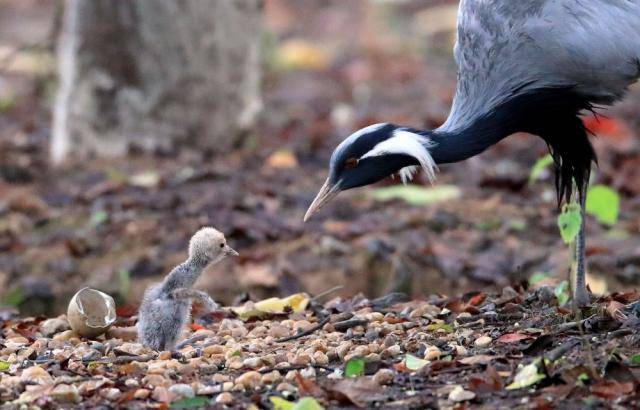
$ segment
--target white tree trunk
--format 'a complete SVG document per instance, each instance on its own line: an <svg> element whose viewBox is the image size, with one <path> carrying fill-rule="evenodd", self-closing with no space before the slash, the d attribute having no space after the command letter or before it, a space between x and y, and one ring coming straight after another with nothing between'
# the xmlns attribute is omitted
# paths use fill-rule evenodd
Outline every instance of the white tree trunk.
<svg viewBox="0 0 640 410"><path fill-rule="evenodd" d="M188 144L216 152L225 151L238 142L242 132L251 127L261 109L259 42L260 38L262 0L146 0L124 1L102 0L66 0L64 18L58 46L58 63L60 82L55 104L51 154L54 162L61 162L72 152L84 155L111 156L123 155L133 148L150 151Z"/></svg>

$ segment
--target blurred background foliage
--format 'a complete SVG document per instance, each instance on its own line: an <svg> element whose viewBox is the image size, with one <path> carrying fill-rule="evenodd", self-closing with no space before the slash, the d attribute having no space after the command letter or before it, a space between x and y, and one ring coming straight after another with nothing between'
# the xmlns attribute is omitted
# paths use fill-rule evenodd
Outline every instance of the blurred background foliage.
<svg viewBox="0 0 640 410"><path fill-rule="evenodd" d="M69 22L70 1L38 0L0 0L0 292L6 309L16 307L26 314L51 314L62 311L69 296L82 286L93 286L114 295L120 304L136 306L143 289L185 258L188 237L200 226L213 225L223 231L242 256L208 272L197 285L227 304L247 293L253 298L290 294L302 289L316 294L341 283L344 295L362 292L372 297L396 289L418 296L499 287L534 277L561 286L570 265L569 250L559 234L552 173L543 141L527 135L512 136L481 156L462 163L443 167L433 188L422 178L406 189L391 179L370 190L357 190L341 196L307 224L301 224L304 211L325 177L327 161L335 144L357 128L376 122L392 122L426 128L438 127L446 118L457 78L453 56L457 2L445 0L275 0L238 2L232 18L256 18L255 32L242 43L207 10L194 14L189 1L160 15L145 11L144 1L89 28L79 23L75 81L69 81L67 154L54 164L56 108L64 85L59 76L57 45ZM589 227L590 283L595 293L635 286L640 280L640 141L638 134L640 91L636 86L624 102L585 123L599 136L593 139L601 160L593 181L600 193L592 201ZM123 63L100 46L110 36L121 38L113 54L132 49L140 77L114 76L114 61ZM164 44L173 44L170 57L144 56ZM259 51L257 64L252 64L252 47ZM182 24L177 32L157 29ZM200 18L189 26L189 11ZM80 8L80 23L89 11Z"/></svg>

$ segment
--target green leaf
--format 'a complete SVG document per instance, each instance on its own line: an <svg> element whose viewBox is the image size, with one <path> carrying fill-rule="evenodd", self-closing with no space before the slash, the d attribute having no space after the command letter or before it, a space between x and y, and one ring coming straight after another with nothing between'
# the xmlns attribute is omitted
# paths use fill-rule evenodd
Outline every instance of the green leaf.
<svg viewBox="0 0 640 410"><path fill-rule="evenodd" d="M9 370L10 366L10 363L6 361L0 360L0 372L3 372Z"/></svg>
<svg viewBox="0 0 640 410"><path fill-rule="evenodd" d="M508 390L512 390L519 389L531 386L546 378L546 374L540 373L540 366L541 360L538 358L528 365L523 367L516 375L513 382L505 388Z"/></svg>
<svg viewBox="0 0 640 410"><path fill-rule="evenodd" d="M530 174L529 179L529 183L531 184L540 178L543 172L554 162L552 156L549 154L538 159L532 168Z"/></svg>
<svg viewBox="0 0 640 410"><path fill-rule="evenodd" d="M131 286L131 273L126 269L121 269L118 271L119 291L120 295L124 298L129 294Z"/></svg>
<svg viewBox="0 0 640 410"><path fill-rule="evenodd" d="M601 223L611 226L615 225L618 219L620 203L620 196L616 191L609 187L602 185L596 185L589 189L586 202L586 212L594 216Z"/></svg>
<svg viewBox="0 0 640 410"><path fill-rule="evenodd" d="M16 307L20 305L24 302L24 296L22 290L18 288L14 288L16 289L11 290L5 294L2 300L3 303L7 305L14 306Z"/></svg>
<svg viewBox="0 0 640 410"><path fill-rule="evenodd" d="M111 362L101 361L92 361L88 363L87 368L89 370L94 370L102 365L111 366L112 364Z"/></svg>
<svg viewBox="0 0 640 410"><path fill-rule="evenodd" d="M401 199L410 204L415 205L425 205L460 198L461 192L458 187L451 185L442 185L431 187L423 187L416 185L395 185L393 186L377 189L373 191L373 196L375 200L385 201L393 199Z"/></svg>
<svg viewBox="0 0 640 410"><path fill-rule="evenodd" d="M640 354L636 354L631 357L631 363L635 365L640 365Z"/></svg>
<svg viewBox="0 0 640 410"><path fill-rule="evenodd" d="M293 410L293 409L296 404L297 403L289 401L277 396L270 396L269 399L273 405L273 409L276 410Z"/></svg>
<svg viewBox="0 0 640 410"><path fill-rule="evenodd" d="M293 410L324 410L324 407L318 403L316 399L312 397L304 397L297 402L293 408Z"/></svg>
<svg viewBox="0 0 640 410"><path fill-rule="evenodd" d="M0 113L3 113L9 110L15 106L16 102L16 101L13 97L9 96L10 97L6 97L0 98Z"/></svg>
<svg viewBox="0 0 640 410"><path fill-rule="evenodd" d="M431 323L433 324L429 324L426 328L427 331L431 331L434 332L441 329L448 333L450 333L454 330L452 325L444 323Z"/></svg>
<svg viewBox="0 0 640 410"><path fill-rule="evenodd" d="M344 375L347 377L359 377L364 375L365 367L365 363L364 359L360 358L353 358L348 361L345 366Z"/></svg>
<svg viewBox="0 0 640 410"><path fill-rule="evenodd" d="M554 293L557 299L560 306L561 306L567 303L569 299L569 293L568 291L569 285L567 281L564 281L559 284L558 284L554 290Z"/></svg>
<svg viewBox="0 0 640 410"><path fill-rule="evenodd" d="M185 398L171 403L170 408L173 409L185 409L202 408L208 406L210 403L210 399L205 396L193 396L195 397Z"/></svg>
<svg viewBox="0 0 640 410"><path fill-rule="evenodd" d="M547 273L541 272L535 272L531 277L529 281L530 284L536 284L550 277L549 276Z"/></svg>
<svg viewBox="0 0 640 410"><path fill-rule="evenodd" d="M415 371L420 369L426 365L430 363L430 361L423 359L421 359L417 357L410 354L406 354L405 359L405 365L408 369L413 370Z"/></svg>
<svg viewBox="0 0 640 410"><path fill-rule="evenodd" d="M582 221L580 206L577 204L573 203L564 206L562 212L558 217L557 222L563 241L567 244L574 242L579 232Z"/></svg>
<svg viewBox="0 0 640 410"><path fill-rule="evenodd" d="M91 215L89 224L93 227L95 227L102 224L108 220L109 219L109 215L106 211L102 210L94 212Z"/></svg>

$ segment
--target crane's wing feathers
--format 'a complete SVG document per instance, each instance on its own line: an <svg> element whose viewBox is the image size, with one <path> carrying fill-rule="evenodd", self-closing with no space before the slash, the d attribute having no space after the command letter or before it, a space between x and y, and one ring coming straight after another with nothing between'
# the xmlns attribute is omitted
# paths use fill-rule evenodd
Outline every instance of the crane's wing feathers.
<svg viewBox="0 0 640 410"><path fill-rule="evenodd" d="M640 74L640 1L626 0L461 0L458 18L458 37L454 51L458 67L458 85L452 111L443 129L462 127L515 95L540 88L571 87L593 102L607 104L619 99Z"/></svg>

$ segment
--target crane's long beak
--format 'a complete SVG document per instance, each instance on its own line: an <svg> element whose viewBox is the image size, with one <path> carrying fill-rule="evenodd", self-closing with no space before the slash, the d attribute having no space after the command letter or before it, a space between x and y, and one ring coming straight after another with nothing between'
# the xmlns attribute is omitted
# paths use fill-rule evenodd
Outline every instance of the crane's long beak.
<svg viewBox="0 0 640 410"><path fill-rule="evenodd" d="M305 222L313 216L323 206L336 196L341 190L337 182L334 186L330 182L328 178L323 185L315 198L309 207L304 217L303 221Z"/></svg>

